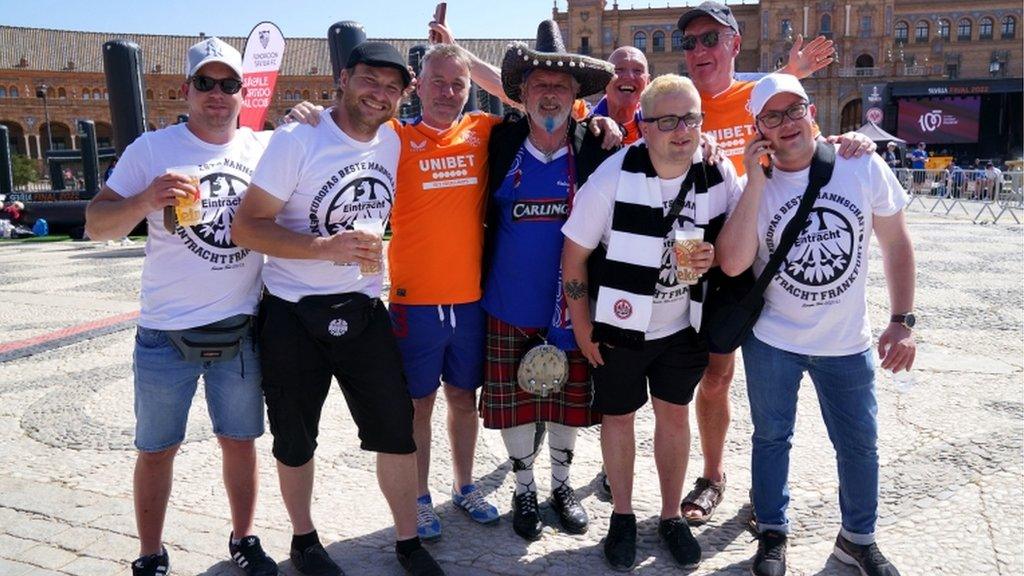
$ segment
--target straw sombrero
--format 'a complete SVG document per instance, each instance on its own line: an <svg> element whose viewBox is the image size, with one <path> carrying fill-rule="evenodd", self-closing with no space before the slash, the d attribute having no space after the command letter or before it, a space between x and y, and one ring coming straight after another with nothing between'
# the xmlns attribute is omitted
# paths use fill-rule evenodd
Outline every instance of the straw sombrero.
<svg viewBox="0 0 1024 576"><path fill-rule="evenodd" d="M566 49L557 24L551 20L544 20L538 27L535 48L531 49L526 43L514 42L509 45L503 58L501 69L502 83L506 95L515 102L521 102L521 89L524 73L534 69L542 69L571 74L580 85L579 93L575 96L581 98L603 91L613 76L614 68L611 64L605 61L577 54L569 53Z"/></svg>

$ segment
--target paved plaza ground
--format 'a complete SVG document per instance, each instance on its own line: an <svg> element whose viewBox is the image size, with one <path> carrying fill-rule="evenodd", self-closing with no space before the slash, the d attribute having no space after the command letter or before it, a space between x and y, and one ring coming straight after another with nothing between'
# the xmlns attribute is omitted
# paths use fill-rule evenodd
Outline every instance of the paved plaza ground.
<svg viewBox="0 0 1024 576"><path fill-rule="evenodd" d="M908 215L918 259L917 311L919 316L917 383L908 393L896 393L892 380L881 375L878 384L881 474L879 542L904 575L1024 575L1024 455L1024 362L1022 282L1024 275L1024 228L1016 224L976 225L969 220L931 215L918 209ZM0 252L0 576L129 574L128 563L137 553L130 483L134 459L131 360L131 313L137 310L143 246L112 247L92 242L1 243ZM451 575L604 574L601 547L612 505L596 491L601 461L596 428L581 432L572 479L593 522L583 537L559 533L550 510L545 510L550 526L540 540L530 544L513 535L509 513L513 479L498 432L482 431L475 463L479 484L505 514L496 527L478 527L453 508L448 496L451 474L441 401L437 407L431 487L444 525L444 538L428 547ZM336 388L324 408L313 514L328 550L350 575L398 575L390 517L376 486L373 455L358 450L354 426ZM175 575L241 574L226 560L229 519L216 448L201 392L193 405L188 435L176 462L175 480L165 537ZM804 381L793 448L790 571L793 576L856 575L829 555L839 526L834 456L809 381ZM746 575L757 544L747 531L751 436L742 363L732 393L734 419L727 448L728 492L714 521L696 531L705 559L693 574ZM638 575L679 574L656 535L658 493L651 451L653 419L648 408L639 415L636 510L640 524ZM257 531L286 574L296 574L287 558L290 529L277 487L269 433L257 442L261 463ZM869 306L876 337L889 312L877 245L869 282ZM537 464L541 500L548 495L548 458L544 453ZM701 469L700 453L691 454L687 486ZM45 344L53 332L73 327L59 340Z"/></svg>

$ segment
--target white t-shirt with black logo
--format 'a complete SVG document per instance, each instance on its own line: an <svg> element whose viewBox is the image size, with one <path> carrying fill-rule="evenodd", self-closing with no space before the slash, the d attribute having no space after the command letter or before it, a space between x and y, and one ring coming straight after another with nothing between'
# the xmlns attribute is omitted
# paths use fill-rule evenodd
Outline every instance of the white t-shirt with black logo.
<svg viewBox="0 0 1024 576"><path fill-rule="evenodd" d="M844 159L837 156L831 181L823 187L808 217L808 223L765 292L765 307L753 331L757 338L774 347L798 354L836 356L861 353L870 347L871 339L865 288L868 275L868 261L873 215L892 216L904 208L908 200L906 192L878 154L872 154L859 158ZM754 264L755 273L760 274L797 208L808 183L809 168L794 172L775 171L767 183L758 216L759 249Z"/></svg>
<svg viewBox="0 0 1024 576"><path fill-rule="evenodd" d="M624 152L620 152L602 164L590 177L575 196L571 213L561 230L565 236L583 248L594 249L600 244L607 247L611 235L612 219ZM678 283L673 231L680 228L685 221L692 221L695 210L694 196L691 192L664 241L660 272L654 296L650 323L645 333L645 340L653 340L669 336L690 326L689 311L689 285ZM721 169L727 194L709 194L709 213L715 215L732 212L742 192L742 184L732 169L723 165ZM659 179L664 211L667 216L686 176L685 174L673 179ZM695 153L695 161L701 158Z"/></svg>
<svg viewBox="0 0 1024 576"><path fill-rule="evenodd" d="M339 128L331 116L331 108L323 111L318 126L291 124L276 130L253 178L253 184L286 203L275 220L277 224L291 231L324 238L351 229L355 220L369 218L388 219L394 201L395 179L401 140L389 124L382 125L371 142L360 142L350 137ZM271 294L293 303L308 295L359 292L378 298L382 287L382 274L362 276L357 265L336 265L331 261L294 259L268 256L263 273L264 282Z"/></svg>
<svg viewBox="0 0 1024 576"><path fill-rule="evenodd" d="M140 326L162 330L178 330L207 324L238 314L254 314L260 291L259 278L263 256L235 245L230 234L235 212L243 197L253 172L267 144L269 133L257 133L242 127L228 145L211 144L198 138L183 123L166 128L143 134L126 149L106 185L117 194L126 198L140 194L170 167L198 166L200 170L200 187L203 210L202 221L198 226L178 227L172 235L163 226L163 209L147 214L148 236L142 276Z"/></svg>

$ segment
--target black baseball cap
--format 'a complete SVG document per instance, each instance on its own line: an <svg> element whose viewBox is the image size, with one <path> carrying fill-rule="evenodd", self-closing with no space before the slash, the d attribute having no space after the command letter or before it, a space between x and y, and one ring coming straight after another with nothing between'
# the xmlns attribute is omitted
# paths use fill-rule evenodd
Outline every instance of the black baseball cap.
<svg viewBox="0 0 1024 576"><path fill-rule="evenodd" d="M402 75L404 87L408 87L412 79L411 74L403 57L393 46L386 42L368 41L359 44L351 51L345 67L350 69L361 63L374 67L392 67L399 71Z"/></svg>
<svg viewBox="0 0 1024 576"><path fill-rule="evenodd" d="M720 23L733 29L734 31L739 32L739 26L731 9L727 6L718 2L710 1L706 1L693 9L688 11L681 16L678 22L678 30L685 32L686 26L693 20L703 16L709 17Z"/></svg>

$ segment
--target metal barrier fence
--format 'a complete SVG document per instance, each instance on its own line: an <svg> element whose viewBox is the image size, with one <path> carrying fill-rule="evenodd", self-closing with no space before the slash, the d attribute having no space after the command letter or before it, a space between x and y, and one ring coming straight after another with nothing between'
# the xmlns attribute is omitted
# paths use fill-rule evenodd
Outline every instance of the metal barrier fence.
<svg viewBox="0 0 1024 576"><path fill-rule="evenodd" d="M948 215L957 208L976 223L985 222L996 223L1005 216L1012 218L1017 224L1021 224L1024 213L1024 171L1008 171L995 178L990 177L984 170L930 170L901 168L896 170L897 178L912 197L908 209L917 204L930 213L940 212Z"/></svg>

